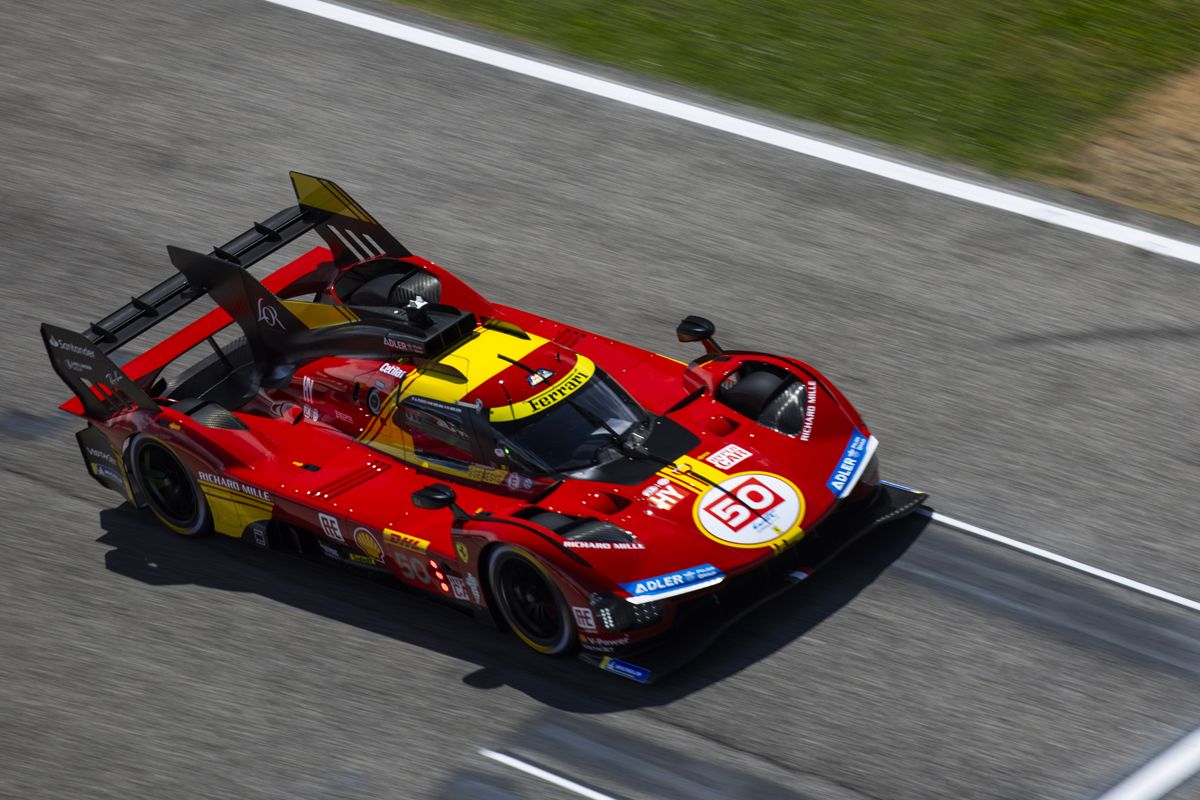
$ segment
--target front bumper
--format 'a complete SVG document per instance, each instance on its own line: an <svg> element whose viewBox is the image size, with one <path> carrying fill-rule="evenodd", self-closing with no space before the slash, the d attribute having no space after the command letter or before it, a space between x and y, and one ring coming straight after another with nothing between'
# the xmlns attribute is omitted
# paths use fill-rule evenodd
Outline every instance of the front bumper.
<svg viewBox="0 0 1200 800"><path fill-rule="evenodd" d="M715 641L728 627L753 610L796 585L859 538L875 528L903 517L915 511L928 497L925 493L888 483L880 483L877 491L864 502L844 505L824 520L796 545L751 570L730 576L713 591L681 603L675 622L670 631L645 643L634 645L610 655L588 652L580 653L584 662L642 683L652 683L690 661Z"/></svg>

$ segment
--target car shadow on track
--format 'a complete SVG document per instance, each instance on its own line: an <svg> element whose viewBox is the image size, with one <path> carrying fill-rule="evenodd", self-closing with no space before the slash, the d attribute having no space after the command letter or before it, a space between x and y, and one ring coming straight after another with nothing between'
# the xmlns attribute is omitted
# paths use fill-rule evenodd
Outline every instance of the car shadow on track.
<svg viewBox="0 0 1200 800"><path fill-rule="evenodd" d="M479 666L461 677L462 683L482 691L509 685L552 707L576 713L601 713L668 704L737 673L792 643L842 608L871 584L920 537L929 521L918 514L870 533L801 585L755 610L692 662L655 685L643 686L599 671L573 659L550 659L528 650L512 636L481 625L468 615L389 579L351 567L310 561L296 556L258 550L248 544L223 537L190 540L170 534L149 515L126 505L99 514L104 533L98 541L113 548L104 555L109 571L155 586L194 585L226 591L251 593L379 635Z"/></svg>

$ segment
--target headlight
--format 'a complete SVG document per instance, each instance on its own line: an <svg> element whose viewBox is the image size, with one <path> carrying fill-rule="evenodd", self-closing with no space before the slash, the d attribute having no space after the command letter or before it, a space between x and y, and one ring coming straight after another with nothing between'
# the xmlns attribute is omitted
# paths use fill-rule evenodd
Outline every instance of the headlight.
<svg viewBox="0 0 1200 800"><path fill-rule="evenodd" d="M625 599L611 595L592 594L590 604L595 617L603 628L610 631L627 631L647 627L661 621L663 611L661 603L653 602L638 604L629 603Z"/></svg>

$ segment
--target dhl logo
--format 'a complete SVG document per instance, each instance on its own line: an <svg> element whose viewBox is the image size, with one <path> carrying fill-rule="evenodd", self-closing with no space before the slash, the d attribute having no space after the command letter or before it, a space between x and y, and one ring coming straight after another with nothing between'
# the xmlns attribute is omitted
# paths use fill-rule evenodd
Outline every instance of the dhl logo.
<svg viewBox="0 0 1200 800"><path fill-rule="evenodd" d="M421 555L425 554L431 543L427 540L390 529L385 528L383 532L385 542L393 546L413 552Z"/></svg>

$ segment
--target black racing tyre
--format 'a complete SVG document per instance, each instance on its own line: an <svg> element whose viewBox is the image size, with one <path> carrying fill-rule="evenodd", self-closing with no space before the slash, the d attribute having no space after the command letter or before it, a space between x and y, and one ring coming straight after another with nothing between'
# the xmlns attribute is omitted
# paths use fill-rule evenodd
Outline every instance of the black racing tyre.
<svg viewBox="0 0 1200 800"><path fill-rule="evenodd" d="M137 436L129 447L127 462L152 511L164 525L176 533L185 536L197 536L212 532L212 517L210 508L194 477L170 448L161 442L148 436Z"/></svg>
<svg viewBox="0 0 1200 800"><path fill-rule="evenodd" d="M500 544L492 551L488 564L489 583L496 606L506 623L526 645L545 655L562 655L570 652L577 644L576 633L571 614L566 602L547 569L523 550L508 544Z"/></svg>

